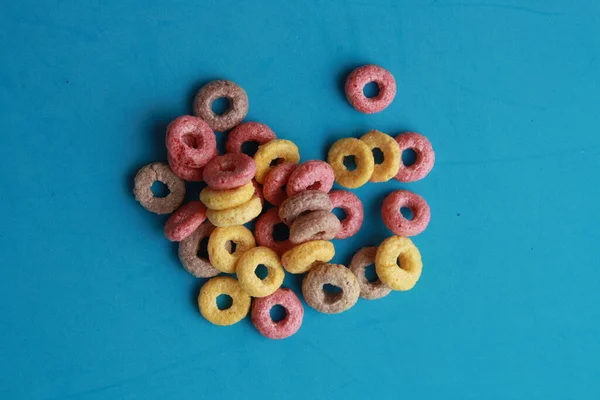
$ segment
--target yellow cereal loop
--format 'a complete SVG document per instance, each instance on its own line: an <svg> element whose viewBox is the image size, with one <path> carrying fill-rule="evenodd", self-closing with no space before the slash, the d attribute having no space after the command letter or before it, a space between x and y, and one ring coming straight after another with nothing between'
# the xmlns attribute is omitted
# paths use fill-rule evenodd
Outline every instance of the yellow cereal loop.
<svg viewBox="0 0 600 400"><path fill-rule="evenodd" d="M348 188L357 188L368 182L373 173L375 164L372 152L368 145L364 142L355 138L345 138L339 140L333 144L328 153L328 161L334 172L336 181L341 185ZM356 169L350 171L344 164L344 158L351 156L355 157Z"/></svg>
<svg viewBox="0 0 600 400"><path fill-rule="evenodd" d="M262 210L262 202L258 196L254 196L248 201L238 206L222 210L216 210L208 209L206 214L209 221L214 225L218 227L224 227L242 225L252 220L258 216Z"/></svg>
<svg viewBox="0 0 600 400"><path fill-rule="evenodd" d="M282 263L286 271L287 271L293 274L300 274L308 271L315 265L328 262L335 256L335 250L334 246L331 242L322 240L316 240L314 241L309 241L296 246L282 255Z"/></svg>
<svg viewBox="0 0 600 400"><path fill-rule="evenodd" d="M256 246L255 238L250 230L243 226L233 226L229 227L217 227L209 237L208 248L209 262L217 269L226 273L234 273L238 259L244 252ZM235 243L236 247L234 252L231 253L227 250L231 242Z"/></svg>
<svg viewBox="0 0 600 400"><path fill-rule="evenodd" d="M277 139L269 141L265 144L260 146L255 154L254 159L256 166L255 180L260 184L264 183L264 179L274 166L271 166L271 162L278 159L282 162L289 162L297 164L299 162L300 158L298 147L291 141L283 139Z"/></svg>
<svg viewBox="0 0 600 400"><path fill-rule="evenodd" d="M223 210L236 207L249 201L255 192L255 188L251 180L250 182L240 187L233 189L221 190L211 189L209 186L203 189L200 194L200 199L208 209L217 210Z"/></svg>
<svg viewBox="0 0 600 400"><path fill-rule="evenodd" d="M366 143L372 151L376 148L379 148L383 154L383 160L381 164L375 164L373 172L370 178L370 182L386 182L395 176L398 172L401 160L401 153L399 145L393 137L376 130L371 130L370 132L362 136L360 140Z"/></svg>
<svg viewBox="0 0 600 400"><path fill-rule="evenodd" d="M273 294L282 284L284 279L285 273L277 253L269 248L265 247L255 247L242 254L236 265L236 272L241 288L249 295L253 297L264 297ZM256 268L262 264L267 268L268 272L267 276L262 280L256 274Z"/></svg>
<svg viewBox="0 0 600 400"><path fill-rule="evenodd" d="M409 238L397 236L393 236L386 239L379 247L376 254L375 265L376 271L379 278L382 282L393 290L406 291L412 289L420 277L422 269L422 262L420 252Z"/></svg>
<svg viewBox="0 0 600 400"><path fill-rule="evenodd" d="M251 297L243 291L236 279L228 276L219 276L211 279L204 284L201 289L198 298L198 304L201 314L210 322L216 325L223 326L233 325L243 319L249 313L251 302ZM228 309L220 310L217 305L217 297L223 294L230 296L232 300L232 305Z"/></svg>

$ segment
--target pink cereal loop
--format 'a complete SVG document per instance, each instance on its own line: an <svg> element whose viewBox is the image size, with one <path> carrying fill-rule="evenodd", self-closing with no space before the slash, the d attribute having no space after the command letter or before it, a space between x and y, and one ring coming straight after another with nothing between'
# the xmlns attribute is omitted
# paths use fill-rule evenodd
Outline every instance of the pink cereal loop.
<svg viewBox="0 0 600 400"><path fill-rule="evenodd" d="M168 159L169 165L172 171L180 178L186 181L195 182L199 182L203 181L203 167L197 168L193 168L182 165L178 163L168 154Z"/></svg>
<svg viewBox="0 0 600 400"><path fill-rule="evenodd" d="M275 226L281 223L283 223L279 217L278 210L277 208L271 208L257 219L255 226L255 232L254 232L256 240L259 246L267 247L277 252L280 256L287 251L294 247L294 244L288 239L281 241L276 241L273 235Z"/></svg>
<svg viewBox="0 0 600 400"><path fill-rule="evenodd" d="M263 190L255 179L252 179L252 182L255 189L255 194L260 200L262 205L264 205L264 199Z"/></svg>
<svg viewBox="0 0 600 400"><path fill-rule="evenodd" d="M171 241L182 241L194 232L206 219L206 207L199 201L192 201L182 206L170 216L165 225L164 232L165 237Z"/></svg>
<svg viewBox="0 0 600 400"><path fill-rule="evenodd" d="M362 202L356 195L351 192L343 190L336 190L329 193L329 197L331 201L332 205L331 211L336 208L342 208L346 214L346 217L341 222L341 229L335 237L337 239L343 239L348 238L356 234L361 228L364 218L364 210Z"/></svg>
<svg viewBox="0 0 600 400"><path fill-rule="evenodd" d="M166 141L166 145L169 155L177 164L192 168L200 168L207 164L211 159L217 155L216 138L214 133L208 124L201 119L196 117L185 115L178 118L171 122L167 128Z"/></svg>
<svg viewBox="0 0 600 400"><path fill-rule="evenodd" d="M406 190L399 190L391 193L384 199L382 207L382 217L386 225L395 235L402 236L414 236L419 234L425 230L430 220L430 209L427 203L421 196ZM407 207L413 212L413 220L408 220L402 216L401 211L401 207Z"/></svg>
<svg viewBox="0 0 600 400"><path fill-rule="evenodd" d="M252 304L251 317L253 324L262 335L271 339L283 339L291 336L297 332L302 324L304 312L302 304L296 295L292 290L285 288L280 288L274 293L268 296L254 299ZM271 310L275 305L280 305L285 308L286 316L282 321L274 322L269 314Z"/></svg>
<svg viewBox="0 0 600 400"><path fill-rule="evenodd" d="M427 176L434 166L435 160L435 154L429 140L424 136L415 132L406 132L395 137L396 142L399 144L401 153L408 149L413 149L417 155L415 163L409 166L405 166L403 162L400 163L400 167L395 179L404 182L412 182L420 180Z"/></svg>
<svg viewBox="0 0 600 400"><path fill-rule="evenodd" d="M364 65L353 70L347 78L345 88L347 99L355 109L364 113L370 114L382 111L390 105L396 94L396 83L392 74L382 67L375 65ZM363 89L367 83L374 82L379 86L379 91L378 95L372 98L367 98L364 94Z"/></svg>
<svg viewBox="0 0 600 400"><path fill-rule="evenodd" d="M330 191L333 186L335 179L334 171L328 163L320 160L309 160L299 165L290 175L287 184L286 191L288 198L299 192L306 190L318 190L327 193Z"/></svg>
<svg viewBox="0 0 600 400"><path fill-rule="evenodd" d="M254 176L256 172L256 164L252 158L244 154L229 153L213 158L204 168L204 179L208 186L214 189L231 189L239 187L249 182Z"/></svg>
<svg viewBox="0 0 600 400"><path fill-rule="evenodd" d="M227 153L242 153L242 145L247 142L256 142L260 145L264 144L276 138L275 134L266 124L255 122L244 122L233 129L228 135L226 145L226 149Z"/></svg>
<svg viewBox="0 0 600 400"><path fill-rule="evenodd" d="M289 179L293 171L297 168L297 164L285 162L278 165L269 172L265 178L263 184L263 193L267 201L275 206L279 206L288 196L283 187L288 184Z"/></svg>

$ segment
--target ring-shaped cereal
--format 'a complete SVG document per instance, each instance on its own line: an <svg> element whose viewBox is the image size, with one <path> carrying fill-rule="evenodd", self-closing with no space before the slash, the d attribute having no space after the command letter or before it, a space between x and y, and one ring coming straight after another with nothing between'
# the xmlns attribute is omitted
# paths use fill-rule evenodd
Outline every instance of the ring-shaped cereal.
<svg viewBox="0 0 600 400"><path fill-rule="evenodd" d="M256 164L252 158L242 153L230 153L215 157L204 167L204 180L211 189L224 190L233 189L244 185L252 180L256 172Z"/></svg>
<svg viewBox="0 0 600 400"><path fill-rule="evenodd" d="M271 295L282 285L285 275L280 259L276 252L266 247L259 246L248 250L241 255L236 265L236 273L240 285L245 292L253 297L263 297ZM267 276L262 280L256 274L256 268L262 264L267 268Z"/></svg>
<svg viewBox="0 0 600 400"><path fill-rule="evenodd" d="M208 280L202 287L198 299L198 303L199 309L204 318L215 325L224 326L232 325L242 320L248 314L251 304L251 297L243 291L238 282L235 278L227 276L219 276ZM222 294L230 296L232 300L232 305L228 309L220 310L217 305L217 298Z"/></svg>
<svg viewBox="0 0 600 400"><path fill-rule="evenodd" d="M281 219L286 225L291 226L294 221L301 215L303 215L313 211L318 211L322 210L327 211L331 211L331 202L327 193L315 190L306 190L286 199L281 205L279 209L279 215Z"/></svg>
<svg viewBox="0 0 600 400"><path fill-rule="evenodd" d="M209 259L199 256L199 253L202 241L210 236L215 228L210 222L206 221L195 231L189 236L180 242L179 241L178 256L183 266L189 273L198 278L209 278L218 275L221 271L217 269L210 263Z"/></svg>
<svg viewBox="0 0 600 400"><path fill-rule="evenodd" d="M207 208L214 210L224 210L229 208L236 207L250 200L256 191L253 182L249 182L235 189L218 190L207 187L202 190L200 194L200 198Z"/></svg>
<svg viewBox="0 0 600 400"><path fill-rule="evenodd" d="M402 153L398 144L395 139L388 135L376 130L373 130L359 138L367 144L372 151L377 148L380 149L383 154L383 159L382 163L374 165L374 169L370 179L371 182L386 182L393 178L398 172L401 162L401 155Z"/></svg>
<svg viewBox="0 0 600 400"><path fill-rule="evenodd" d="M330 212L320 210L322 211L314 211L299 217L295 220L290 229L289 239L292 243L297 244L303 243L308 241L321 240L330 240L334 238L341 229L341 224L338 218Z"/></svg>
<svg viewBox="0 0 600 400"><path fill-rule="evenodd" d="M166 136L166 146L170 157L179 165L191 168L200 168L207 164L211 159L217 155L216 138L214 133L207 123L201 119L193 116L186 115L177 118L168 125Z"/></svg>
<svg viewBox="0 0 600 400"><path fill-rule="evenodd" d="M288 184L289 179L293 171L297 168L297 164L293 163L285 162L274 167L266 176L263 183L263 193L267 201L275 206L279 206L282 202L288 198L288 196L284 187Z"/></svg>
<svg viewBox="0 0 600 400"><path fill-rule="evenodd" d="M286 188L286 192L288 197L305 190L318 190L327 193L330 191L333 186L335 179L334 172L329 164L320 160L309 160L297 166L297 168L293 171L289 177Z"/></svg>
<svg viewBox="0 0 600 400"><path fill-rule="evenodd" d="M420 277L422 270L422 260L419 250L408 237L393 236L386 239L378 248L375 261L375 266L378 277L383 283L393 290L406 291L412 289Z"/></svg>
<svg viewBox="0 0 600 400"><path fill-rule="evenodd" d="M239 226L233 226L222 228L217 227L210 236L208 244L208 253L211 264L217 269L226 273L234 273L236 268L236 264L241 255L246 251L256 246L255 238L249 229L241 225ZM230 253L230 242L235 243L236 247L234 252Z"/></svg>
<svg viewBox="0 0 600 400"><path fill-rule="evenodd" d="M206 219L206 207L199 201L192 201L183 205L170 216L165 224L164 233L165 237L169 240L178 242L184 239L193 233Z"/></svg>
<svg viewBox="0 0 600 400"><path fill-rule="evenodd" d="M386 296L392 291L379 278L373 282L369 281L365 275L366 267L375 263L377 247L364 247L357 252L352 259L349 268L355 275L359 283L360 289L360 297L370 300L378 299Z"/></svg>
<svg viewBox="0 0 600 400"><path fill-rule="evenodd" d="M346 80L345 89L347 99L355 109L361 112L369 114L382 111L390 105L396 94L396 83L394 77L390 72L379 66L375 65L364 65L352 71ZM363 91L365 86L371 82L376 83L379 89L379 93L374 97L370 98L366 97Z"/></svg>
<svg viewBox="0 0 600 400"><path fill-rule="evenodd" d="M215 210L207 209L207 218L212 224L218 227L222 227L242 225L256 218L262 212L262 203L260 197L254 195L249 201L238 206L223 210Z"/></svg>
<svg viewBox="0 0 600 400"><path fill-rule="evenodd" d="M364 210L363 205L359 198L354 194L348 191L342 190L330 191L329 195L332 205L331 212L336 208L341 208L346 215L341 221L341 229L335 237L337 239L344 239L355 235L361 228L364 218Z"/></svg>
<svg viewBox="0 0 600 400"><path fill-rule="evenodd" d="M199 182L203 181L203 167L197 168L193 168L178 164L176 160L172 158L170 154L167 155L169 165L175 175L182 179L186 181L193 182Z"/></svg>
<svg viewBox="0 0 600 400"><path fill-rule="evenodd" d="M330 149L328 155L328 161L334 172L336 181L342 186L349 188L357 188L368 182L374 170L375 163L372 151L366 143L356 138L343 138L334 143ZM350 171L344 164L345 157L351 157L355 157L356 169Z"/></svg>
<svg viewBox="0 0 600 400"><path fill-rule="evenodd" d="M285 288L281 288L269 296L255 299L253 300L251 310L251 318L254 325L259 332L264 336L271 339L283 339L293 335L298 331L303 322L304 309L301 302L292 290ZM283 320L276 322L271 318L270 311L275 305L280 305L285 309L286 315Z"/></svg>
<svg viewBox="0 0 600 400"><path fill-rule="evenodd" d="M415 132L406 132L395 137L396 142L399 144L401 154L408 149L412 149L416 154L416 160L414 164L407 166L401 161L398 172L394 178L402 182L413 182L422 179L429 174L433 167L435 162L435 154L429 140L424 136Z"/></svg>
<svg viewBox="0 0 600 400"><path fill-rule="evenodd" d="M360 286L355 276L349 269L342 265L338 264L321 264L312 268L305 277L302 284L302 292L308 305L320 312L330 314L340 313L349 309L357 302L360 292ZM328 293L323 286L327 284L332 285L341 289L340 293Z"/></svg>
<svg viewBox="0 0 600 400"><path fill-rule="evenodd" d="M145 166L139 170L134 179L134 192L136 200L147 210L159 214L168 214L176 210L182 203L184 199L186 191L184 181L177 177L168 165L161 163L152 163ZM153 183L159 181L166 185L170 192L166 197L156 197L153 193L151 188Z"/></svg>
<svg viewBox="0 0 600 400"><path fill-rule="evenodd" d="M329 262L335 256L335 249L333 244L328 241L318 240L304 243L296 246L282 255L282 263L286 271L293 274L299 274L307 272L313 267L320 264Z"/></svg>
<svg viewBox="0 0 600 400"><path fill-rule="evenodd" d="M385 224L393 233L399 236L414 236L419 234L425 230L430 220L431 215L429 206L425 200L419 195L406 190L399 190L390 193L384 200L382 206L382 217ZM413 214L413 218L410 220L404 217L401 212L401 208L407 207Z"/></svg>
<svg viewBox="0 0 600 400"><path fill-rule="evenodd" d="M255 122L244 122L233 129L228 134L226 145L226 149L227 153L243 153L242 148L243 144L250 142L256 142L259 146L277 138L275 134L266 124Z"/></svg>
<svg viewBox="0 0 600 400"><path fill-rule="evenodd" d="M271 208L257 219L254 231L255 238L258 245L267 247L275 251L280 255L293 248L294 244L288 239L280 241L274 238L274 229L278 224L282 224L285 226L279 217L277 208Z"/></svg>
<svg viewBox="0 0 600 400"><path fill-rule="evenodd" d="M263 184L266 175L275 167L270 164L274 161L280 161L277 163L288 162L295 164L299 163L300 157L298 147L291 141L283 139L275 139L259 147L254 157L256 165L256 174L255 179L259 184Z"/></svg>
<svg viewBox="0 0 600 400"><path fill-rule="evenodd" d="M219 132L223 132L236 126L242 122L248 112L248 98L246 92L238 85L232 81L224 80L216 80L208 83L199 90L194 101L194 114L202 119L214 130ZM229 100L230 104L228 109L220 115L215 113L212 109L212 103L219 98L225 98Z"/></svg>

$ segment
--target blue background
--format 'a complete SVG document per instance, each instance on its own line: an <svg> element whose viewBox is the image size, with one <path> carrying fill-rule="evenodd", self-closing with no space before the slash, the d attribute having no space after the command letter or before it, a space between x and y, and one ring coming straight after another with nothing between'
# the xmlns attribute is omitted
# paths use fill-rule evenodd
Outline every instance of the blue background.
<svg viewBox="0 0 600 400"><path fill-rule="evenodd" d="M234 1L28 0L2 2L0 17L0 203L4 214L0 234L1 274L0 305L0 399L117 399L280 398L541 399L599 399L600 273L598 266L600 137L600 3L594 0L334 1ZM359 246L377 244L389 235L378 214L383 197L392 189L407 188L425 197L432 208L431 225L414 240L424 256L424 273L414 290L375 301L360 300L351 311L330 317L308 308L299 334L285 341L268 341L255 331L249 319L227 329L210 325L198 313L195 299L202 283L181 269L174 245L163 238L163 218L147 212L133 200L132 183L135 171L148 162L165 160L164 133L169 120L190 112L193 95L200 86L215 77L235 80L247 91L250 101L249 119L267 123L279 136L297 142L303 160L325 157L328 147L336 138L361 135L373 127L391 134L416 130L431 138L438 159L428 179L412 184L369 184L356 191L364 202L368 217L360 235L336 243L336 262L346 263ZM382 113L367 116L353 110L344 98L343 81L350 69L365 63L379 63L395 75L399 91L393 104ZM299 280L288 276L286 285L297 288Z"/></svg>

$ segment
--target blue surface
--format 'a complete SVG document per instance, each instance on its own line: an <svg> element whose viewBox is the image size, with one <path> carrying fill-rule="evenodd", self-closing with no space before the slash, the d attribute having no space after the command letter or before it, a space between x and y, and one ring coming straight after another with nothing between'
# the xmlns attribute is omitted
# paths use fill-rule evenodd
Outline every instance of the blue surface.
<svg viewBox="0 0 600 400"><path fill-rule="evenodd" d="M599 399L600 275L597 252L599 236L600 100L600 4L596 1L533 0L453 1L196 1L38 1L2 2L0 17L0 157L3 220L0 235L2 286L0 290L0 399L148 399L251 398L564 399ZM279 136L297 142L303 159L323 158L331 142L343 136L358 136L373 127L392 134L414 129L430 137L437 154L437 164L428 178L415 184L370 184L358 190L369 216L358 236L336 243L336 261L346 263L359 246L376 244L389 234L379 216L380 203L388 191L405 187L424 196L433 210L428 231L414 239L424 257L424 273L414 290L371 302L362 299L351 311L329 317L307 308L303 328L289 341L268 341L257 333L248 319L230 328L213 327L198 314L195 298L202 283L183 271L176 257L176 247L162 237L163 218L147 212L132 197L132 177L145 163L165 159L164 130L170 119L191 112L192 95L203 83L215 78L233 79L246 89L250 100L249 119L268 123ZM342 81L350 69L371 61L392 70L398 82L398 97L384 113L367 116L354 111L343 98Z"/></svg>

